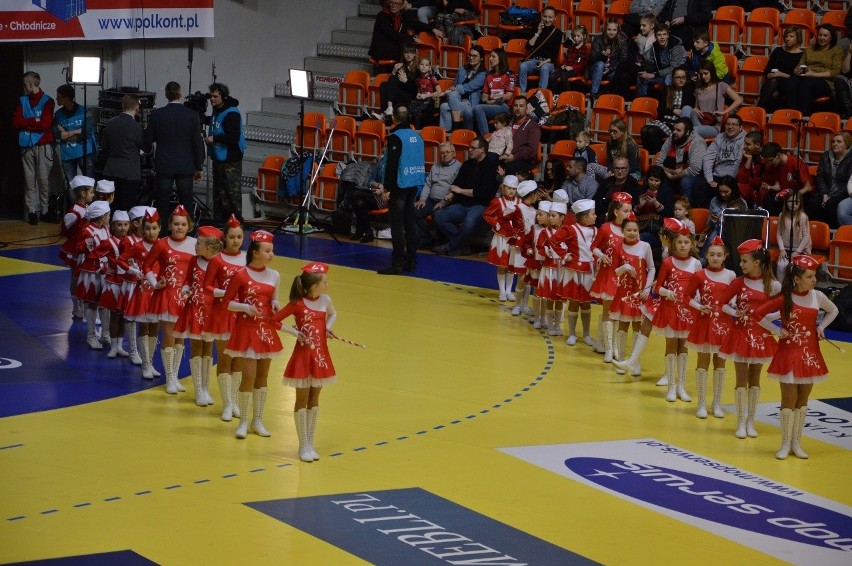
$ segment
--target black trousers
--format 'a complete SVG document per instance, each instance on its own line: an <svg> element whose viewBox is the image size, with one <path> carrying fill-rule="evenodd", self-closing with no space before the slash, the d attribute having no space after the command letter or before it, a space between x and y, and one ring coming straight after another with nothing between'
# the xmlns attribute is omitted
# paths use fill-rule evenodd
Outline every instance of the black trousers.
<svg viewBox="0 0 852 566"><path fill-rule="evenodd" d="M390 193L389 208L392 242L392 261L394 266L399 266L416 261L417 247L417 230L415 210L414 206L416 195L416 189L403 189L393 188Z"/></svg>
<svg viewBox="0 0 852 566"><path fill-rule="evenodd" d="M183 205L191 215L193 211L193 174L184 174L176 175L162 174L158 173L156 176L156 190L155 194L156 206L159 212L163 229L167 230L168 219L173 209L171 207L171 195L173 187L176 187L178 202Z"/></svg>
<svg viewBox="0 0 852 566"><path fill-rule="evenodd" d="M138 202L142 183L141 179L137 180L133 180L112 178L107 178L115 183L115 192L113 202L111 207L113 211L118 210L129 211L129 209L141 203Z"/></svg>

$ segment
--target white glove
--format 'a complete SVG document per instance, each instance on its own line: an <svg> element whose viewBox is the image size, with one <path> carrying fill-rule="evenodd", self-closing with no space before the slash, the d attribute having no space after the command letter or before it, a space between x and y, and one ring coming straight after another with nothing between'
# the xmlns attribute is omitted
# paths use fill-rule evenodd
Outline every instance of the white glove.
<svg viewBox="0 0 852 566"><path fill-rule="evenodd" d="M214 298L220 298L224 296L225 294L225 290L223 289L214 288L213 293Z"/></svg>
<svg viewBox="0 0 852 566"><path fill-rule="evenodd" d="M511 206L506 206L508 207L503 208L502 212L503 216L509 216L513 214L515 210L515 207Z"/></svg>
<svg viewBox="0 0 852 566"><path fill-rule="evenodd" d="M658 293L661 297L668 299L670 299L674 298L675 294L670 290L666 288L662 287L661 287Z"/></svg>

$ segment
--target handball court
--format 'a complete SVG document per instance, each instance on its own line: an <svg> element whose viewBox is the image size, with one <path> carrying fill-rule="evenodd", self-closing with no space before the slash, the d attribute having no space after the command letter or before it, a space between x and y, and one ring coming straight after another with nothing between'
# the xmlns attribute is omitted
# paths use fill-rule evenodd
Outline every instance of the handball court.
<svg viewBox="0 0 852 566"><path fill-rule="evenodd" d="M852 482L849 478L852 425L852 368L848 354L822 343L832 379L815 387L803 444L811 459L777 461L779 386L763 376L758 439L734 439L735 415L697 420L693 354L687 383L694 402L665 403L663 388L654 385L663 370L663 339L653 336L642 360L642 379L619 375L586 345L566 346L563 337L549 337L496 301L493 268L484 262L422 254L413 277L381 277L374 272L390 263L387 248L306 236L301 259L297 235L278 235L273 266L281 273L280 300L286 302L291 280L307 260L331 263L329 291L339 315L334 330L339 336L366 345L364 349L339 341L329 343L339 381L322 392L316 442L321 461L300 463L292 411L294 394L280 379L294 340L283 332L284 353L273 361L264 421L272 436L234 439L237 421L222 423L220 396L212 378L213 407L196 407L186 354L181 373L187 393L166 395L162 380L142 381L138 367L85 347L85 323L72 320L67 270L59 263L56 244L0 249L0 562L48 564L389 564L852 564ZM733 369L730 363L723 401L728 412L733 404ZM833 334L834 343L852 352L848 336ZM29 237L22 222L3 222L16 228L19 238ZM593 308L593 330L601 308Z"/></svg>

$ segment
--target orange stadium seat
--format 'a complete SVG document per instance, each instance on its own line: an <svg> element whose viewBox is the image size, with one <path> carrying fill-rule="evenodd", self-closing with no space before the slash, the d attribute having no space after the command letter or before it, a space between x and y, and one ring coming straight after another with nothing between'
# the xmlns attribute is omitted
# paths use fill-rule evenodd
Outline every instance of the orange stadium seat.
<svg viewBox="0 0 852 566"><path fill-rule="evenodd" d="M469 147L470 144L479 134L473 130L461 129L451 131L449 140L455 147L458 161L463 163L468 159Z"/></svg>
<svg viewBox="0 0 852 566"><path fill-rule="evenodd" d="M574 26L583 25L590 36L596 34L601 33L605 19L605 4L603 0L580 0L574 11Z"/></svg>
<svg viewBox="0 0 852 566"><path fill-rule="evenodd" d="M731 54L735 53L740 43L740 38L745 19L744 14L744 10L741 6L727 5L718 8L710 23L709 30L712 40L719 44L720 49Z"/></svg>
<svg viewBox="0 0 852 566"><path fill-rule="evenodd" d="M386 134L385 123L380 120L369 119L362 121L355 135L355 141L356 149L355 154L358 159L378 159L383 153Z"/></svg>
<svg viewBox="0 0 852 566"><path fill-rule="evenodd" d="M809 164L818 164L821 156L830 146L831 137L837 132L841 130L841 119L839 115L833 112L815 112L811 116L808 122L803 129L802 152L802 156L805 162Z"/></svg>
<svg viewBox="0 0 852 566"><path fill-rule="evenodd" d="M339 180L336 174L336 163L328 163L323 166L315 184L313 192L314 200L318 208L323 211L332 212L336 210L337 206L337 191Z"/></svg>
<svg viewBox="0 0 852 566"><path fill-rule="evenodd" d="M331 139L329 146L329 159L333 161L338 161L342 162L347 160L350 154L354 153L355 147L354 140L357 127L355 119L350 116L337 116L331 123L325 135L325 140Z"/></svg>
<svg viewBox="0 0 852 566"><path fill-rule="evenodd" d="M748 132L755 130L762 133L766 125L767 115L766 117L766 112L762 107L752 106L741 106L736 113L741 117L744 129Z"/></svg>
<svg viewBox="0 0 852 566"><path fill-rule="evenodd" d="M785 29L794 25L798 26L803 29L803 46L807 46L814 36L816 25L816 17L813 11L806 9L794 9L787 12L780 24L782 34Z"/></svg>
<svg viewBox="0 0 852 566"><path fill-rule="evenodd" d="M347 72L338 88L338 106L342 114L355 117L360 117L368 102L367 96L370 83L370 76L366 71L360 70L352 70Z"/></svg>
<svg viewBox="0 0 852 566"><path fill-rule="evenodd" d="M623 118L625 113L624 107L625 107L624 99L620 95L608 94L603 94L597 100L595 106L592 111L590 131L593 141L602 142L606 142L609 138L609 126L613 119L619 118Z"/></svg>
<svg viewBox="0 0 852 566"><path fill-rule="evenodd" d="M256 196L260 201L270 203L278 203L278 189L281 177L281 171L287 158L281 155L270 155L265 157L263 164L258 170L257 179Z"/></svg>
<svg viewBox="0 0 852 566"><path fill-rule="evenodd" d="M488 35L492 35L499 34L500 14L505 11L510 4L510 0L484 0L481 6L480 17L480 22L483 32Z"/></svg>
<svg viewBox="0 0 852 566"><path fill-rule="evenodd" d="M738 77L736 83L736 89L743 98L744 104L753 103L758 99L765 69L768 62L768 56L762 55L753 55L748 57L743 61L742 68L739 69Z"/></svg>
<svg viewBox="0 0 852 566"><path fill-rule="evenodd" d="M769 55L771 51L778 42L778 36L780 32L780 11L775 8L762 7L752 10L745 24L743 32L743 48L749 55Z"/></svg>
<svg viewBox="0 0 852 566"><path fill-rule="evenodd" d="M765 142L776 142L786 150L790 150L796 147L798 136L797 132L798 124L802 118L802 113L794 109L780 109L773 112L765 128Z"/></svg>

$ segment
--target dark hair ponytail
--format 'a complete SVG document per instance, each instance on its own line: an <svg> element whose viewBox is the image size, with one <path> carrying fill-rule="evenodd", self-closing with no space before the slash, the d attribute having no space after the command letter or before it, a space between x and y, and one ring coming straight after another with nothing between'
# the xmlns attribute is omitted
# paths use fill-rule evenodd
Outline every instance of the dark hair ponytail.
<svg viewBox="0 0 852 566"><path fill-rule="evenodd" d="M252 264L254 253L259 249L260 243L253 240L249 245L247 250L246 259L246 265Z"/></svg>
<svg viewBox="0 0 852 566"><path fill-rule="evenodd" d="M792 296L795 285L795 279L802 276L806 270L790 262L785 270L784 279L782 283L781 293L783 298L781 313L782 324L786 324L789 319L793 306Z"/></svg>

